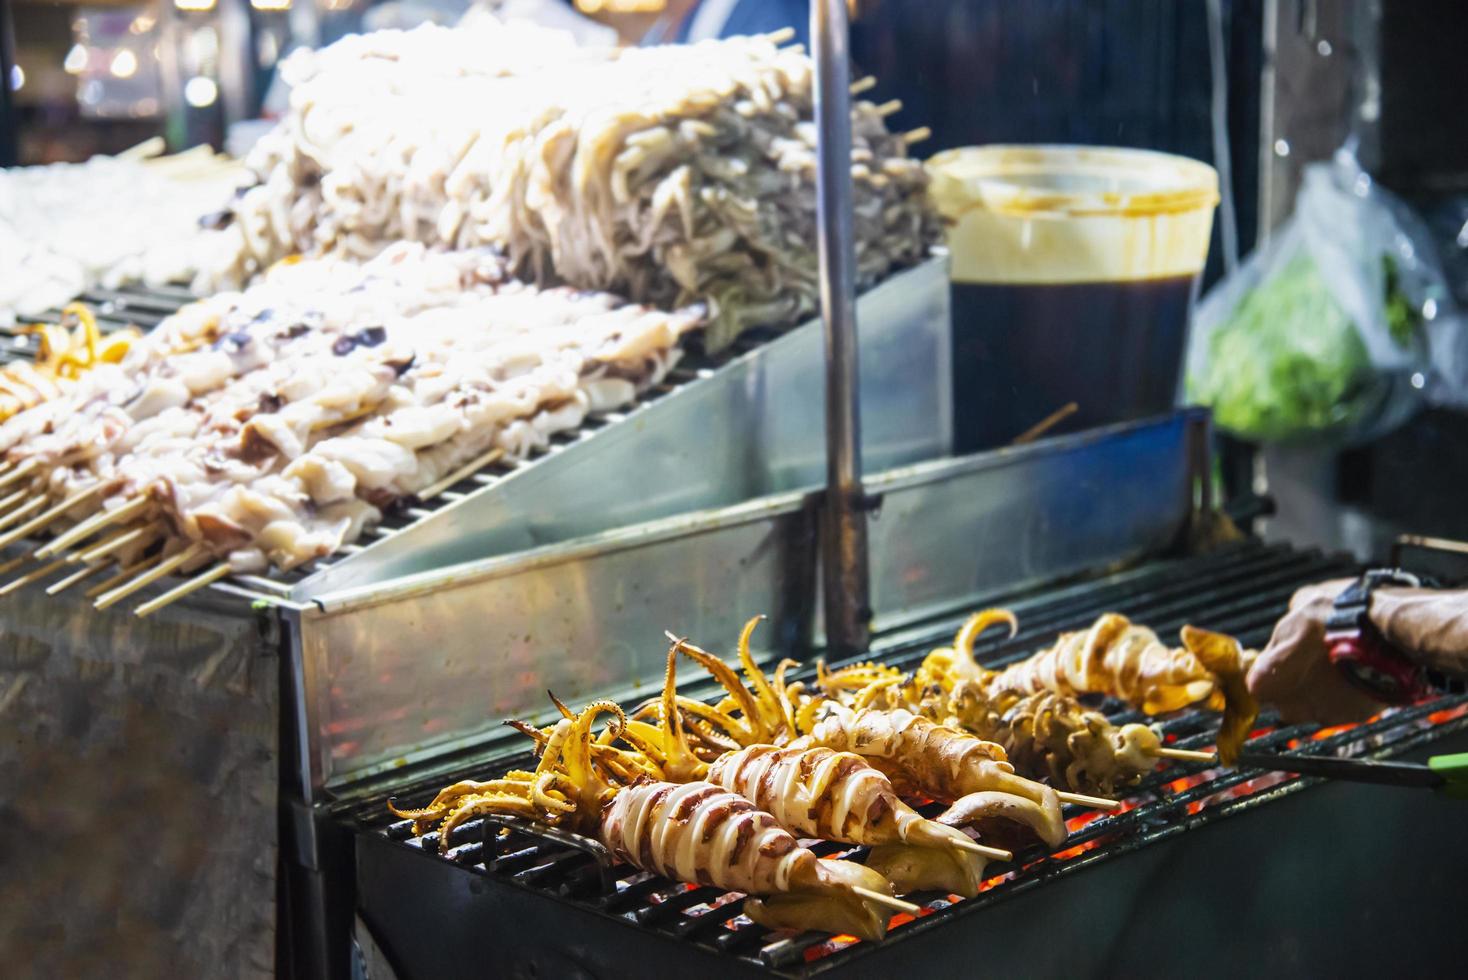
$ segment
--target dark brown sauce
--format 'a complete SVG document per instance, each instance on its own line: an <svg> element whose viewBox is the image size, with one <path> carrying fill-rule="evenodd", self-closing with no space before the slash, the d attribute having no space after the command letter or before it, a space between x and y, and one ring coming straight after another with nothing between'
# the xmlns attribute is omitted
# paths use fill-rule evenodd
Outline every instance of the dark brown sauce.
<svg viewBox="0 0 1468 980"><path fill-rule="evenodd" d="M1159 414L1173 407L1178 389L1188 320L1195 293L1195 275L1145 280L1065 284L953 284L955 450L961 453L1002 446L1064 405L1076 401L1079 410L1055 431L1068 431Z"/></svg>

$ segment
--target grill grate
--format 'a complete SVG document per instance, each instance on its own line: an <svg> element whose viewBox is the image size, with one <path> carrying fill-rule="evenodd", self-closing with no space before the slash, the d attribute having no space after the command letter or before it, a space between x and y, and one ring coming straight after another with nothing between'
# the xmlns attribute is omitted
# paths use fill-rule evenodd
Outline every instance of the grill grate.
<svg viewBox="0 0 1468 980"><path fill-rule="evenodd" d="M471 821L456 829L445 859L438 856L438 832L416 838L408 821L389 823L381 797L351 807L359 827L423 854L423 860L453 863L461 873L533 890L620 920L651 938L696 945L748 968L785 975L804 975L854 963L871 946L843 936L773 934L742 916L740 899L714 888L675 883L619 864L604 869L585 847L567 847L562 834L551 838L518 821L509 826ZM1050 642L1057 633L1087 625L1101 612L1114 609L1171 637L1186 619L1235 634L1250 647L1263 643L1294 589L1308 582L1351 573L1347 560L1287 548L1247 545L1220 555L1172 560L1045 592L992 597L991 603L1015 609L1023 629L1013 640L981 642L976 653L988 665L1011 662ZM921 930L905 914L895 917L883 949L944 920L964 916L1077 871L1304 788L1316 780L1254 770L1222 771L1200 763L1165 763L1127 795L1123 810L1110 814L1067 809L1067 822L1072 832L1063 850L1049 855L1040 846L1017 855L1013 864L989 866L994 873L974 899L937 895L907 896L923 905ZM1394 755L1468 726L1468 696L1452 694L1359 725L1321 730L1312 725L1284 726L1270 713L1260 718L1251 744L1258 748L1379 757ZM900 666L913 666L933 646L948 643L959 618L892 637L875 655ZM1215 737L1217 716L1190 710L1167 718L1159 726L1167 745L1206 749ZM470 772L415 785L400 780L398 794L406 805L416 805L444 783ZM812 848L822 855L862 858L866 849L817 841ZM1135 720L1140 716L1114 703L1101 705L1113 721Z"/></svg>

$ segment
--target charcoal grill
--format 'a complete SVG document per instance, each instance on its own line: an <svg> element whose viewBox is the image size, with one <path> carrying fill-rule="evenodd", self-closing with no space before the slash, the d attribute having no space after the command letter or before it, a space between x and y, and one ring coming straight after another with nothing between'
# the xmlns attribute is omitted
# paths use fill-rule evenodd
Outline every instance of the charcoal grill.
<svg viewBox="0 0 1468 980"><path fill-rule="evenodd" d="M1164 764L1127 794L1123 812L1067 811L1071 837L1057 854L1036 848L998 866L977 898L923 895L921 916L898 915L884 942L771 932L741 916L741 900L714 888L679 884L608 861L596 846L514 821L471 821L456 829L446 856L439 856L437 832L417 838L408 821L393 822L384 802L418 805L445 783L527 763L526 757L503 758L423 778L403 772L333 810L337 820L355 829L360 961L371 978L443 976L471 965L513 976L661 976L692 969L719 976L891 975L912 970L1015 970L1021 975L1175 975L1274 974L1307 967L1313 973L1440 968L1456 962L1454 867L1468 867L1468 838L1451 830L1463 817L1457 805L1424 793L1331 785L1285 773L1219 770L1200 763ZM1352 564L1341 557L1251 543L1211 555L1169 560L1064 586L985 597L1017 611L1022 629L1012 640L981 642L976 654L990 666L1012 661L1113 609L1171 636L1186 621L1233 633L1250 646L1263 643L1294 589L1309 582L1351 574ZM1457 744L1468 734L1468 695L1448 694L1341 729L1284 724L1266 712L1250 740L1253 748L1384 758ZM888 635L875 652L894 664L912 666L933 646L946 644L962 618L950 616ZM1160 722L1167 745L1208 749L1216 735L1216 714L1189 710ZM863 849L821 842L817 853L861 858ZM1113 702L1101 708L1118 723L1139 717Z"/></svg>

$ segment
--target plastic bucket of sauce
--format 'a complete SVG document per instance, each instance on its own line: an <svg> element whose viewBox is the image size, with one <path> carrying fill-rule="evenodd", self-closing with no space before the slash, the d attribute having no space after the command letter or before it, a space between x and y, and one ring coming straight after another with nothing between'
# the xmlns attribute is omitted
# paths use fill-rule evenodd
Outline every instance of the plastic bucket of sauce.
<svg viewBox="0 0 1468 980"><path fill-rule="evenodd" d="M966 452L1003 445L1071 401L1078 405L1067 430L1162 414L1174 406L1179 388L1188 322L1207 254L1218 191L1217 172L1205 163L1158 152L1104 147L999 145L946 151L928 161L933 199L946 220L952 258L956 450Z"/></svg>

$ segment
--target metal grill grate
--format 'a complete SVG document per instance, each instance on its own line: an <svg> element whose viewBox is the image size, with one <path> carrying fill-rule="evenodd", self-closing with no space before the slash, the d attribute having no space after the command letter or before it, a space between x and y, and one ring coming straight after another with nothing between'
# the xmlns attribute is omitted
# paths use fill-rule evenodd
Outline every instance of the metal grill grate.
<svg viewBox="0 0 1468 980"><path fill-rule="evenodd" d="M445 859L438 856L438 833L415 838L409 822L389 823L381 796L351 808L357 823L434 863L450 862L464 874L531 890L619 920L651 941L691 943L749 969L794 976L855 964L869 945L850 938L772 933L743 917L740 898L713 888L676 883L623 865L604 866L594 847L568 846L564 835L548 836L523 823L471 821L456 829ZM1305 583L1351 572L1348 561L1311 552L1251 545L1218 555L1169 561L1042 593L996 596L988 604L1004 604L1018 613L1022 630L1012 641L980 643L978 654L986 664L1006 664L1050 642L1058 632L1084 627L1103 611L1119 611L1169 637L1187 620L1235 634L1250 647L1263 643L1294 589ZM1195 763L1163 765L1127 795L1124 810L1103 816L1094 811L1066 811L1071 834L1064 849L1052 855L1039 848L1017 855L1014 864L989 866L994 874L975 899L936 895L907 897L923 904L921 929L906 915L897 916L881 949L923 932L943 919L955 919L1089 866L1179 834L1188 829L1302 789L1315 780L1254 770L1224 771ZM1310 725L1281 726L1271 714L1260 719L1253 747L1379 757L1399 754L1422 743L1468 727L1468 696L1447 695L1362 725L1323 730ZM931 647L949 642L958 619L897 636L875 655L903 667L914 665ZM1208 748L1216 733L1217 715L1191 710L1171 717L1159 726L1167 744L1184 748ZM425 801L437 786L479 770L415 785L402 781L397 795L406 806ZM817 841L812 848L821 855L862 856L865 849ZM1112 702L1102 707L1118 723L1138 717ZM403 881L398 894L404 903L420 900Z"/></svg>

